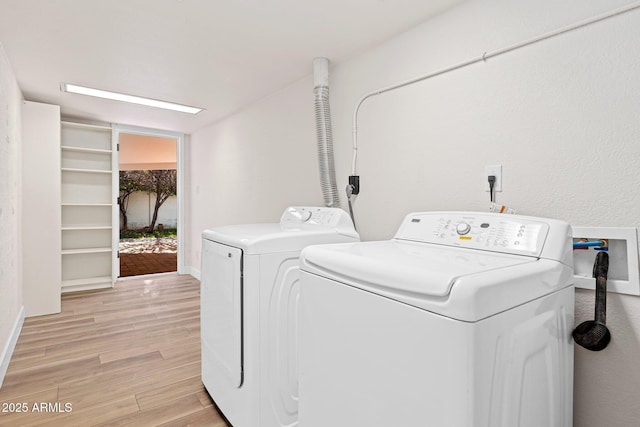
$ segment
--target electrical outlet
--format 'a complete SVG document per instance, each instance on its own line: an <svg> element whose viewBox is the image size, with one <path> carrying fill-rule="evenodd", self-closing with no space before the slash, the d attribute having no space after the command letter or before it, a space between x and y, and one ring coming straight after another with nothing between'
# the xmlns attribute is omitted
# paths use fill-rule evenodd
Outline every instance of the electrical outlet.
<svg viewBox="0 0 640 427"><path fill-rule="evenodd" d="M494 185L494 192L502 192L502 165L486 165L485 168L484 183L485 191L488 192L490 191L488 180L488 176L495 176L496 178Z"/></svg>

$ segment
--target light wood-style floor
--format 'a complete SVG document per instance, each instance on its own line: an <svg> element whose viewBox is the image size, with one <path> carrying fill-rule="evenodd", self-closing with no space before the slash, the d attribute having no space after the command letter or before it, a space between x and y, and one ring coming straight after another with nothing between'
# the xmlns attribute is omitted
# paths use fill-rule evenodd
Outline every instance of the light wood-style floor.
<svg viewBox="0 0 640 427"><path fill-rule="evenodd" d="M118 282L114 289L63 295L61 314L26 319L0 392L0 410L16 410L16 404L27 403L28 413L0 412L0 426L129 426L199 426L228 427L216 409L201 383L200 372L199 282L190 276L164 275ZM48 409L60 412L34 412L34 403L40 407L40 403L51 404ZM72 411L65 412L65 404L71 404Z"/></svg>

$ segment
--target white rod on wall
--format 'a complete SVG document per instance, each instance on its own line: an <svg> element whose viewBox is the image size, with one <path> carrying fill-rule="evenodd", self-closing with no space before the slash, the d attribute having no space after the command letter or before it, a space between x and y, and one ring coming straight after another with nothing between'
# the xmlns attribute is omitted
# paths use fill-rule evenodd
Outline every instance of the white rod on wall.
<svg viewBox="0 0 640 427"><path fill-rule="evenodd" d="M363 96L358 103L355 108L352 121L353 125L353 142L352 175L357 175L358 130L358 112L363 103L368 99L375 96L398 89L466 67L475 63L484 62L488 59L552 38L557 36L631 11L640 8L640 2L635 2L617 9L577 22L526 40L495 50L489 52L485 52L479 56L463 62L408 80L370 92Z"/></svg>

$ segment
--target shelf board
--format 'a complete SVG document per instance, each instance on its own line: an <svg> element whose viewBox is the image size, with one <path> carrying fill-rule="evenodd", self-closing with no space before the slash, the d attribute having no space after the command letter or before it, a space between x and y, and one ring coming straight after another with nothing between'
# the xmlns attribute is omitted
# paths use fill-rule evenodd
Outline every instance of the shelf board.
<svg viewBox="0 0 640 427"><path fill-rule="evenodd" d="M99 248L77 249L65 249L61 251L62 256L63 255L70 255L85 254L104 253L108 253L112 252L112 248L108 247L110 248Z"/></svg>
<svg viewBox="0 0 640 427"><path fill-rule="evenodd" d="M87 173L108 174L110 174L113 172L110 170L103 170L89 169L69 168L62 168L60 169L64 172L68 172Z"/></svg>
<svg viewBox="0 0 640 427"><path fill-rule="evenodd" d="M95 230L110 230L113 228L110 226L101 226L80 225L76 226L64 226L60 229L63 231L76 231Z"/></svg>
<svg viewBox="0 0 640 427"><path fill-rule="evenodd" d="M70 293L80 291L94 290L101 289L109 288L113 287L113 281L112 277L108 276L101 277L94 277L78 279L64 280L61 283L61 293Z"/></svg>
<svg viewBox="0 0 640 427"><path fill-rule="evenodd" d="M100 203L61 203L61 206L82 207L112 207L113 205L109 203L104 204Z"/></svg>
<svg viewBox="0 0 640 427"><path fill-rule="evenodd" d="M108 126L101 125L97 125L81 123L65 121L61 121L61 124L65 126L72 127L88 129L101 130L108 131L112 131L112 128Z"/></svg>
<svg viewBox="0 0 640 427"><path fill-rule="evenodd" d="M88 153L103 154L107 154L111 155L113 150L87 148L71 146L61 146L62 151L81 152Z"/></svg>

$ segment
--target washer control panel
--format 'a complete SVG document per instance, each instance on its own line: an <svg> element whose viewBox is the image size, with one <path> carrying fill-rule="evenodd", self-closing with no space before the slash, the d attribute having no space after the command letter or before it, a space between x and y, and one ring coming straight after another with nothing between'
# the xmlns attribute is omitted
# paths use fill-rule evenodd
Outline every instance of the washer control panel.
<svg viewBox="0 0 640 427"><path fill-rule="evenodd" d="M408 215L395 236L396 239L437 244L521 255L540 256L543 247L549 230L549 224L544 222L514 215L474 213L435 212L431 213L417 213Z"/></svg>

